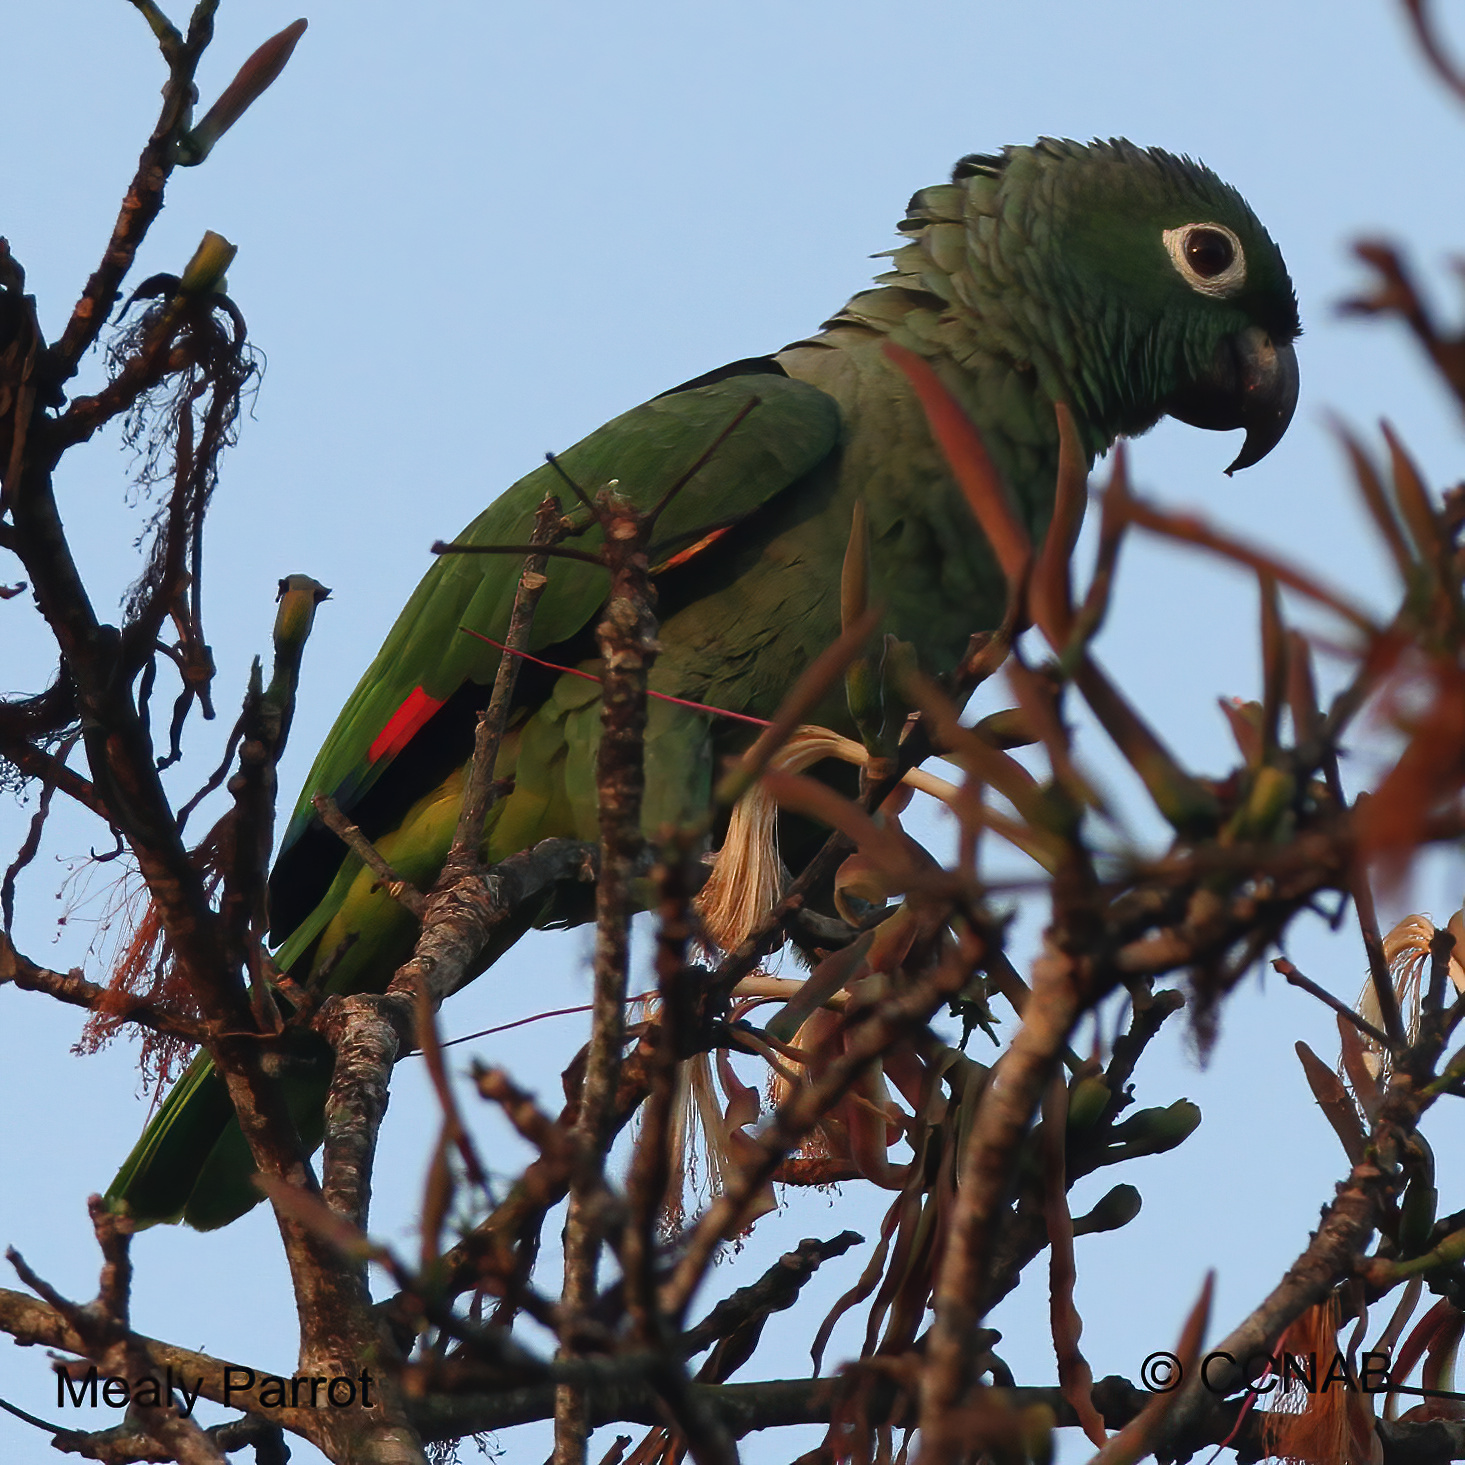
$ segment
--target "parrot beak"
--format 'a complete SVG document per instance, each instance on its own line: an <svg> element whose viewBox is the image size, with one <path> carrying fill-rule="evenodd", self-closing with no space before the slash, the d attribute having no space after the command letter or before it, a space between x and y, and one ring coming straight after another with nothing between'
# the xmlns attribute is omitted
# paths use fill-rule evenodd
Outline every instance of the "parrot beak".
<svg viewBox="0 0 1465 1465"><path fill-rule="evenodd" d="M1281 439L1291 421L1297 402L1299 376L1295 352L1290 342L1278 345L1260 326L1252 326L1222 341L1208 371L1181 388L1167 405L1167 413L1190 425L1213 430L1246 429L1246 436L1239 454L1225 471L1228 475L1261 461Z"/></svg>

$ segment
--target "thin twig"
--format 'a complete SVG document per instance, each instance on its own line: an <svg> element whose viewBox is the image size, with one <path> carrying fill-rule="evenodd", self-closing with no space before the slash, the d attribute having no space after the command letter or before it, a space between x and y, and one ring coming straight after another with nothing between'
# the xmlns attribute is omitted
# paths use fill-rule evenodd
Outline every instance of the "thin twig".
<svg viewBox="0 0 1465 1465"><path fill-rule="evenodd" d="M492 646L511 657L529 662L561 674L600 684L604 679L582 669L550 661L521 650L516 651L490 637L465 626L458 626L460 631ZM646 695L653 699L761 728L772 726L770 720L712 705L674 696L648 688Z"/></svg>
<svg viewBox="0 0 1465 1465"><path fill-rule="evenodd" d="M545 461L552 470L570 489L580 503L599 519L599 510L595 502L564 468L557 455L551 452L545 452Z"/></svg>
<svg viewBox="0 0 1465 1465"><path fill-rule="evenodd" d="M673 839L656 871L659 914L656 955L659 1004L651 1074L652 1090L641 1112L640 1131L626 1186L629 1214L621 1250L627 1305L636 1337L646 1347L664 1346L666 1336L655 1287L656 1233L672 1176L671 1131L680 1055L685 1049L691 997L688 983L687 950L693 934L688 849Z"/></svg>
<svg viewBox="0 0 1465 1465"><path fill-rule="evenodd" d="M1404 0L1404 8L1414 29L1417 40L1427 60L1439 78L1454 94L1458 100L1465 102L1465 76L1446 54L1427 0Z"/></svg>
<svg viewBox="0 0 1465 1465"><path fill-rule="evenodd" d="M0 931L0 986L11 981L20 989L45 993L59 1001L95 1013L103 1013L165 1035L181 1038L191 1043L202 1043L209 1034L208 1026L191 1017L173 1012L150 1001L89 982L77 968L64 973L39 966L14 948L8 936Z"/></svg>
<svg viewBox="0 0 1465 1465"><path fill-rule="evenodd" d="M434 541L429 552L436 555L507 555L519 557L538 555L575 560L589 564L601 569L605 568L604 561L595 553L573 549L562 545L508 544L480 545L441 541Z"/></svg>
<svg viewBox="0 0 1465 1465"><path fill-rule="evenodd" d="M432 1190L437 1177L445 1174L449 1149L456 1149L470 1183L488 1196L487 1174L461 1116L447 1073L438 1039L435 1016L424 986L419 984L416 995L415 1028L418 1046L424 1058L442 1116L440 1135L429 1170L429 1193L424 1202L421 1229L422 1258L421 1269L425 1274L439 1257L441 1229L446 1220L446 1184L441 1188L445 1204L433 1215Z"/></svg>
<svg viewBox="0 0 1465 1465"><path fill-rule="evenodd" d="M488 707L478 720L474 749L454 839L444 869L449 879L460 869L477 863L486 819L495 801L495 768L514 693L519 667L519 655L527 650L536 606L548 584L545 555L537 553L527 556L518 583L509 624ZM564 533L559 501L548 495L537 509L531 544L548 547L558 542Z"/></svg>
<svg viewBox="0 0 1465 1465"><path fill-rule="evenodd" d="M343 815L333 799L317 793L312 799L312 804L323 823L345 843L348 847L378 878L387 894L420 920L426 911L427 899L418 888L401 877L360 830Z"/></svg>
<svg viewBox="0 0 1465 1465"><path fill-rule="evenodd" d="M735 430L752 411L761 404L761 399L755 394L740 408L701 455L666 491L660 500L645 516L648 534L654 528L662 513L694 477L715 455Z"/></svg>
<svg viewBox="0 0 1465 1465"><path fill-rule="evenodd" d="M965 1140L959 1168L962 1179L933 1296L935 1315L921 1387L923 1458L938 1462L954 1459L959 1452L950 1428L967 1386L971 1361L965 1340L981 1318L990 1282L988 1274L998 1222L1007 1198L1016 1154L1076 1021L1095 993L1074 958L1050 940L1034 966L1032 989L1026 1001L1020 1026L983 1091L976 1115Z"/></svg>
<svg viewBox="0 0 1465 1465"><path fill-rule="evenodd" d="M80 360L96 341L153 220L162 209L164 193L174 165L176 140L187 127L192 101L194 73L211 36L211 24L196 37L192 26L187 42L170 26L163 32L153 25L170 68L159 116L142 154L97 270L91 276L59 340L48 351L48 366L56 381L65 383L75 372ZM146 14L157 7L133 0Z"/></svg>
<svg viewBox="0 0 1465 1465"><path fill-rule="evenodd" d="M1392 1046L1387 1035L1368 1022L1350 1007L1318 984L1301 973L1290 960L1280 957L1273 960L1272 965L1290 984L1306 991L1321 1001L1387 1052Z"/></svg>
<svg viewBox="0 0 1465 1465"><path fill-rule="evenodd" d="M0 925L7 934L12 929L14 913L14 897L17 877L34 859L39 850L41 839L57 784L48 780L43 782L36 810L30 821L27 835L15 857L0 880ZM54 760L55 768L64 768L68 756L80 737L80 733L74 733L65 740Z"/></svg>
<svg viewBox="0 0 1465 1465"><path fill-rule="evenodd" d="M596 774L602 862L596 888L596 928L592 1030L575 1129L577 1152L565 1230L564 1322L559 1342L562 1358L579 1353L576 1331L594 1299L600 1235L594 1212L609 1144L623 1047L630 919L634 903L631 881L643 844L639 821L645 784L644 749L647 677L655 654L655 631L645 547L646 521L627 503L606 492L599 503L605 532L605 563L612 576L611 595L596 635L606 664ZM556 1392L555 1465L575 1465L582 1459L588 1422L583 1391L565 1384Z"/></svg>
<svg viewBox="0 0 1465 1465"><path fill-rule="evenodd" d="M1384 951L1367 867L1358 860L1350 873L1349 887L1352 894L1367 958L1370 976L1388 1037L1386 1047L1402 1046L1407 1040L1392 977Z"/></svg>

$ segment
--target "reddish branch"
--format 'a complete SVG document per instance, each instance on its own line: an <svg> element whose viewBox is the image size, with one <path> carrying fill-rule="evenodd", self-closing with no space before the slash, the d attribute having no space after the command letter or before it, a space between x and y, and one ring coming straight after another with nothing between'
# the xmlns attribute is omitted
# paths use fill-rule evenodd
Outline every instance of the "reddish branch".
<svg viewBox="0 0 1465 1465"><path fill-rule="evenodd" d="M623 1050L631 915L636 906L631 884L644 842L639 825L645 782L646 687L656 648L646 547L647 521L611 490L604 491L594 506L604 534L604 562L611 575L610 597L596 635L603 659L601 731L595 767L601 854L596 890L596 928L591 1036L574 1130L576 1149L566 1224L561 1357L575 1357L581 1346L577 1333L594 1299L603 1223L594 1213L612 1134L614 1109ZM570 1385L562 1385L556 1399L554 1465L575 1465L583 1458L587 1426L584 1395Z"/></svg>
<svg viewBox="0 0 1465 1465"><path fill-rule="evenodd" d="M162 1034L182 1038L193 1043L201 1043L208 1034L205 1026L187 1015L173 1012L148 1000L90 982L76 969L63 973L39 966L14 948L7 936L0 934L0 985L11 981L22 990L42 992L61 1002L95 1013L104 1013Z"/></svg>
<svg viewBox="0 0 1465 1465"><path fill-rule="evenodd" d="M502 655L487 708L480 717L475 737L475 745L454 840L444 871L448 878L478 864L485 821L498 796L495 774L499 749L507 724L520 667L520 654L527 651L536 608L548 584L546 554L532 553L526 556L513 604ZM566 531L558 500L549 494L536 511L531 545L546 548L557 544Z"/></svg>
<svg viewBox="0 0 1465 1465"><path fill-rule="evenodd" d="M687 950L694 933L691 905L689 854L682 841L672 840L663 854L663 862L657 867L658 905L656 968L658 987L657 1020L647 1034L651 1049L651 1089L641 1112L640 1129L627 1184L629 1216L622 1244L621 1260L625 1275L624 1287L632 1334L642 1346L663 1346L667 1340L656 1296L655 1269L658 1258L657 1236L672 1177L672 1121L681 1059L692 1050L697 981L687 967Z"/></svg>

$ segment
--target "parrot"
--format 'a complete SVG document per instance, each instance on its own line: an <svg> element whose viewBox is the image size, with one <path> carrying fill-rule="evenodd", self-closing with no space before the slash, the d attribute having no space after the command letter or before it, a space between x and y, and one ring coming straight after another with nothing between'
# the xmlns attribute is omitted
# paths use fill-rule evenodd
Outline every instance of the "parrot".
<svg viewBox="0 0 1465 1465"><path fill-rule="evenodd" d="M1004 578L932 436L915 390L884 349L892 342L922 357L974 424L1034 544L1040 542L1053 508L1059 448L1055 403L1069 408L1088 462L1167 415L1200 428L1246 432L1229 472L1256 464L1283 438L1297 402L1298 301L1279 249L1239 192L1191 158L1118 140L1042 140L960 158L948 180L912 196L884 271L811 335L766 356L737 360L629 410L508 488L457 539L460 544L527 544L539 503L568 479L591 490L610 482L644 512L718 444L656 521L649 549L661 645L651 676L648 710L644 830L708 817L718 762L752 740L745 718L770 718L802 670L840 635L840 573L858 501L868 524L871 604L883 607L881 629L913 647L921 669L938 676L956 668L973 632L998 626L1008 594ZM429 889L453 839L476 723L496 674L522 562L509 556L442 555L422 579L324 741L280 842L268 889L276 967L319 995L382 991L413 948L419 924L317 817L311 797L329 794L403 878ZM485 827L483 857L491 864L551 836L596 839L595 761L599 708L593 635L610 581L599 565L551 558L494 778L508 782ZM224 1084L205 1051L179 1078L112 1183L107 1200L141 1225L182 1221L202 1230L225 1226L261 1199ZM321 1144L332 1055L307 1029L323 1053L291 1052L280 1068L288 1106L308 1150ZM531 925L587 918L561 904L530 915L482 958L482 971ZM819 713L836 730L857 736L848 709L829 697ZM587 513L580 547L594 552L599 531Z"/></svg>

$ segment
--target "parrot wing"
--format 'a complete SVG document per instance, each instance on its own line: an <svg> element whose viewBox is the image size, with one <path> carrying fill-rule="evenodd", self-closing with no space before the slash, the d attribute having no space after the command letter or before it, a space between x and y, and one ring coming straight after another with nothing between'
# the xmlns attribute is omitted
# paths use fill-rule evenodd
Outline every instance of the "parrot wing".
<svg viewBox="0 0 1465 1465"><path fill-rule="evenodd" d="M466 685L491 683L502 653L482 637L504 640L523 563L515 556L445 554L428 570L321 746L286 831L272 878L273 940L287 936L316 903L345 850L320 824L310 801L317 793L329 795L345 813L359 807L395 763L410 763L417 748L423 776L394 778L393 814L434 785L445 770L429 726L438 712ZM838 407L825 391L764 368L756 375L742 374L689 384L625 413L557 457L560 470L590 496L614 479L619 492L644 513L656 505L679 480L691 474L657 520L648 554L654 572L681 564L712 546L718 536L815 468L837 445L842 427ZM610 588L607 571L579 560L551 557L528 648L537 653L570 640L593 624ZM516 482L454 541L466 545L527 545L537 508L547 494L572 497L560 473L548 463ZM572 502L567 516L584 528L570 546L594 554L603 533L584 506ZM360 819L369 837L382 820Z"/></svg>

